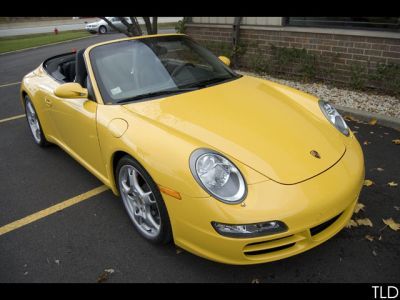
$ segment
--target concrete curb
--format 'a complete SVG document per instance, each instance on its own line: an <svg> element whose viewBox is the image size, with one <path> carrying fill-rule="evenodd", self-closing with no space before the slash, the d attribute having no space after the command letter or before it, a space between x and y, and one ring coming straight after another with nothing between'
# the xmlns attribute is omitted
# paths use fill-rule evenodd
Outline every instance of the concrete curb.
<svg viewBox="0 0 400 300"><path fill-rule="evenodd" d="M366 121L367 122L374 118L377 119L377 124L384 126L385 126L396 129L396 130L400 131L400 119L388 116L370 112L362 111L355 109L341 106L337 105L334 105L337 110L344 116L344 115L348 115L358 119L362 121Z"/></svg>
<svg viewBox="0 0 400 300"><path fill-rule="evenodd" d="M0 53L0 56L8 54L16 53L30 50L44 47L49 46L65 43L66 43L78 40L90 38L97 36L95 35L92 35L84 37L68 40L59 42L48 44L43 45L34 47L26 48L13 51L6 52L2 53Z"/></svg>

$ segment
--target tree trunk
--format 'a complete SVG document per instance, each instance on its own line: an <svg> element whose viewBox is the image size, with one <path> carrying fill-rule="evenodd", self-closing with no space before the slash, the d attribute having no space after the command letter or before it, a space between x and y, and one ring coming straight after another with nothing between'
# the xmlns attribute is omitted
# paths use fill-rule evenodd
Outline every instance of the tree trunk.
<svg viewBox="0 0 400 300"><path fill-rule="evenodd" d="M150 17L142 17L144 20L146 28L147 34L151 35L153 32L151 21L150 22Z"/></svg>
<svg viewBox="0 0 400 300"><path fill-rule="evenodd" d="M158 26L157 20L158 22L158 17L153 17L152 24L152 34L156 34L158 33L158 29L157 26L158 28L157 24Z"/></svg>
<svg viewBox="0 0 400 300"><path fill-rule="evenodd" d="M121 17L118 18L125 27L126 28L118 28L112 24L113 23L106 18L104 17L98 17L103 20L112 28L118 32L122 33L128 36L128 37L139 36L143 34L143 32L137 19L137 17L129 17L131 22L130 24L125 18ZM147 34L151 35L152 34L157 34L158 30L157 24L158 22L158 17L152 17L152 21L149 17L142 17L144 20L146 28Z"/></svg>
<svg viewBox="0 0 400 300"><path fill-rule="evenodd" d="M134 28L136 31L136 35L143 35L142 30L137 19L137 17L130 17L131 23L132 21L132 26L134 26Z"/></svg>

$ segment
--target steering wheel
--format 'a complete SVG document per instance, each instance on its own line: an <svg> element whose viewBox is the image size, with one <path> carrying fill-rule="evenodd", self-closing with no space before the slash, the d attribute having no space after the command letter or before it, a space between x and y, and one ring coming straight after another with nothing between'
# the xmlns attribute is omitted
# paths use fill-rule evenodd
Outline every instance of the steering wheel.
<svg viewBox="0 0 400 300"><path fill-rule="evenodd" d="M185 63L175 68L171 74L171 76L175 76L185 68L185 67L190 66L195 67L193 63Z"/></svg>

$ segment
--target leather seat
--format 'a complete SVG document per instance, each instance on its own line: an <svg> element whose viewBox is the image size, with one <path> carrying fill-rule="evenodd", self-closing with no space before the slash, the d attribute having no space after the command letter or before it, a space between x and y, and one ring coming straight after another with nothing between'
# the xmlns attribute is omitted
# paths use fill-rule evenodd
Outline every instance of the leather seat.
<svg viewBox="0 0 400 300"><path fill-rule="evenodd" d="M65 80L67 82L73 82L75 77L76 71L75 61L70 61L61 65L61 70L62 74L66 77Z"/></svg>

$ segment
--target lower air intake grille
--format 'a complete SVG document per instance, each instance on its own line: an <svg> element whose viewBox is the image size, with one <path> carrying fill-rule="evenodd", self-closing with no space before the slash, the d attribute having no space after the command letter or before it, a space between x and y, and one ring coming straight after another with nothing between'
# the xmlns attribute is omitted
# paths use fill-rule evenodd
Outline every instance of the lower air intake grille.
<svg viewBox="0 0 400 300"><path fill-rule="evenodd" d="M248 252L245 254L250 256L252 255L256 255L265 254L282 250L292 247L296 243L293 243L289 244L281 246L268 249L264 249L256 251Z"/></svg>
<svg viewBox="0 0 400 300"><path fill-rule="evenodd" d="M311 228L310 230L311 236L312 236L316 235L324 230L334 223L341 215L343 213L340 213L340 214L327 221L316 226Z"/></svg>

